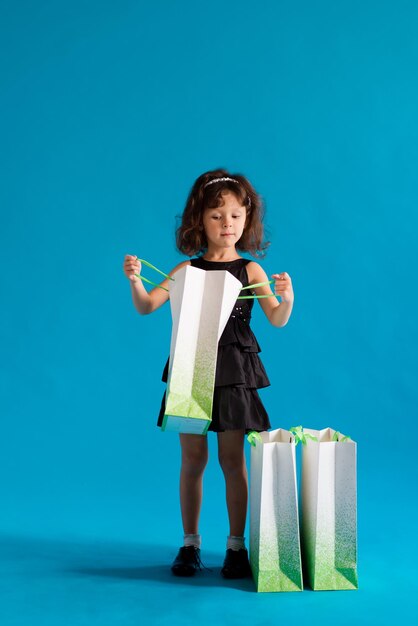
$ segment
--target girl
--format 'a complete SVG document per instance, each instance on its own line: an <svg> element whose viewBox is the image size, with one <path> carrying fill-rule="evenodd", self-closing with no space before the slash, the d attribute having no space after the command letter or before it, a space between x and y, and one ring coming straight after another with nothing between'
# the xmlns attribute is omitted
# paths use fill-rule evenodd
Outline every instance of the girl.
<svg viewBox="0 0 418 626"><path fill-rule="evenodd" d="M237 300L218 345L218 352L214 394L212 420L208 430L217 432L219 461L226 481L226 496L230 527L226 553L221 573L225 578L242 578L251 575L244 534L247 513L248 485L244 449L244 435L253 430L259 432L271 428L268 416L256 389L271 385L258 354L261 349L249 325L253 300ZM177 233L177 248L189 257L197 256L178 264L168 275L173 276L182 266L189 265L207 270L227 270L239 279L244 286L268 281L267 275L258 263L240 256L237 251L248 252L253 256L264 256L263 251L270 243L263 241L263 209L261 199L248 180L242 174L230 174L226 169L217 169L203 174L196 180L190 192ZM173 574L180 576L193 576L202 563L200 557L201 538L198 527L202 497L202 479L208 456L207 435L184 434L179 433L182 456L180 482L180 499L185 543L180 549L171 567ZM294 298L290 275L284 273L271 275L274 280L274 295L268 285L255 288L253 293L270 297L261 298L259 302L269 322L276 327L284 327L291 314ZM169 294L164 289L154 288L148 294L138 275L142 265L135 255L125 255L124 272L131 282L133 302L139 313L145 315L153 312L168 300ZM157 425L162 426L165 403L164 393ZM168 359L161 379L167 383ZM170 280L166 279L159 284L167 289ZM273 295L281 296L280 303Z"/></svg>

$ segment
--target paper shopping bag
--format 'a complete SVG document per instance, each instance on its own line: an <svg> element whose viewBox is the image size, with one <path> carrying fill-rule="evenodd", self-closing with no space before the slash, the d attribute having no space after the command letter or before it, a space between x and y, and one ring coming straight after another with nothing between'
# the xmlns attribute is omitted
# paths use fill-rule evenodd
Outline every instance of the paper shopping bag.
<svg viewBox="0 0 418 626"><path fill-rule="evenodd" d="M298 507L295 458L295 437L288 430L279 429L261 433L255 446L251 448L250 491L250 563L257 591L262 592L299 591L303 590L299 530Z"/></svg>
<svg viewBox="0 0 418 626"><path fill-rule="evenodd" d="M219 339L225 327L243 284L227 270L206 271L189 265L182 268L174 275L175 281L170 284L169 288L172 317L172 331L166 397L165 412L161 429L184 433L205 434L211 421L217 357Z"/></svg>
<svg viewBox="0 0 418 626"><path fill-rule="evenodd" d="M356 443L330 428L316 430L303 428L303 432L315 437L318 441L308 440L302 447L302 502L301 506L302 552L310 586L315 590L358 589L357 566L357 516L356 487Z"/></svg>

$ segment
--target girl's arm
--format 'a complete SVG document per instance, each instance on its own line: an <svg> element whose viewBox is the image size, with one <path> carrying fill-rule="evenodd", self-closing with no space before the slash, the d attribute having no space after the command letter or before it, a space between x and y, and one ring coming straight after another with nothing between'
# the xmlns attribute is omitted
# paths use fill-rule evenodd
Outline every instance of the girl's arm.
<svg viewBox="0 0 418 626"><path fill-rule="evenodd" d="M135 282L131 282L131 288L134 305L138 312L143 315L150 314L163 305L169 298L169 292L155 286L148 294L140 278ZM190 265L190 261L183 261L171 270L168 274L172 276L185 265ZM162 287L169 288L169 281L166 277L160 284Z"/></svg>
<svg viewBox="0 0 418 626"><path fill-rule="evenodd" d="M272 277L276 279L275 284L275 294L280 295L282 301L278 302L277 298L271 297L259 299L259 302L266 316L272 325L278 327L282 327L286 325L290 317L293 306L294 299L294 295L290 276L286 273L279 274L273 274ZM257 263L251 261L247 266L249 284L264 282L269 280L263 268ZM269 285L264 285L266 286L254 288L256 295L267 295L273 293Z"/></svg>

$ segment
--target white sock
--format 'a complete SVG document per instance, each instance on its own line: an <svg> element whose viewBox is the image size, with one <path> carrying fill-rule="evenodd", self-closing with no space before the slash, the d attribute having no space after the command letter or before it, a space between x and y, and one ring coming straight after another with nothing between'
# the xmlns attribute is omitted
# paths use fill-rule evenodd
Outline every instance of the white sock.
<svg viewBox="0 0 418 626"><path fill-rule="evenodd" d="M196 548L200 548L201 546L201 535L199 534L184 534L184 546L190 546L192 545L196 547Z"/></svg>
<svg viewBox="0 0 418 626"><path fill-rule="evenodd" d="M241 549L245 549L245 537L243 536L231 536L231 535L227 537L227 549L231 548L233 550L237 551Z"/></svg>

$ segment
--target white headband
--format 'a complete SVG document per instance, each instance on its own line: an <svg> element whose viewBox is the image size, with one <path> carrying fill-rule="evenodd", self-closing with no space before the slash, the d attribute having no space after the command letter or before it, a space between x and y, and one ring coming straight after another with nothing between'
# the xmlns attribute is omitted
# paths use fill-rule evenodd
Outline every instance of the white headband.
<svg viewBox="0 0 418 626"><path fill-rule="evenodd" d="M240 183L236 180L232 178L228 177L222 177L220 178L216 178L208 182L204 185L204 188L213 183L219 182L222 181L230 181L235 182L239 184Z"/></svg>
<svg viewBox="0 0 418 626"><path fill-rule="evenodd" d="M216 178L208 182L204 185L204 189L205 188L213 183L224 181L230 181L240 184L238 180L228 177L223 177L219 178ZM251 199L248 195L249 208L251 205Z"/></svg>

